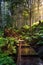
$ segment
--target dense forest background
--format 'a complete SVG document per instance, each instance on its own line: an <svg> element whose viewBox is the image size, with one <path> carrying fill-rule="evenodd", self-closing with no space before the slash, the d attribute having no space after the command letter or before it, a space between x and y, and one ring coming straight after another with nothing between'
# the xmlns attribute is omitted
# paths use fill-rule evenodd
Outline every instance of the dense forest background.
<svg viewBox="0 0 43 65"><path fill-rule="evenodd" d="M10 26L15 27L15 26L19 28L23 26L24 25L30 25L30 26L34 23L38 21L43 19L43 14L42 16L43 12L43 6L42 8L43 5L42 0L22 0L24 1L20 0L21 1L17 0L18 1L12 0L13 1L7 0L2 0L0 3L0 25L1 27Z"/></svg>

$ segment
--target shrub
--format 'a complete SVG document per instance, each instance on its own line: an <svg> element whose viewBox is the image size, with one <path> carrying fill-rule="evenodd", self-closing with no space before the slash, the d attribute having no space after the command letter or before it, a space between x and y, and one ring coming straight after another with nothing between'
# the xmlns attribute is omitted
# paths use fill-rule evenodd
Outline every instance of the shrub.
<svg viewBox="0 0 43 65"><path fill-rule="evenodd" d="M10 57L4 54L0 54L0 65L16 65L13 59Z"/></svg>

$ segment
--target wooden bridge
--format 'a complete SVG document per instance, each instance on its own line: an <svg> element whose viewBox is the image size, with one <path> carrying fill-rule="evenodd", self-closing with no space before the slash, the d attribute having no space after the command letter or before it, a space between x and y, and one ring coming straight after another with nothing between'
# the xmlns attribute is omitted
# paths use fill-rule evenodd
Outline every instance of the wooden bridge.
<svg viewBox="0 0 43 65"><path fill-rule="evenodd" d="M25 43L24 44L24 40L19 40L18 49L18 56L17 61L17 65L33 65L31 64L35 65L35 64L37 61L38 60L34 49L32 48L31 47L31 46Z"/></svg>

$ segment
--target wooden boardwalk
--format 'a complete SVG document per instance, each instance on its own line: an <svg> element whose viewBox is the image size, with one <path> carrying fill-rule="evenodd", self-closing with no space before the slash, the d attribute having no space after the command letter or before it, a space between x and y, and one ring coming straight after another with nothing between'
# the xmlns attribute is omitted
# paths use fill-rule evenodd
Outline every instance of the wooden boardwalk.
<svg viewBox="0 0 43 65"><path fill-rule="evenodd" d="M32 55L30 54L31 53L31 50L32 52L36 52L33 49L31 49L30 45L25 45L23 40L21 40L19 46L18 46L18 58L17 58L17 65L43 65L43 63L39 57L35 55ZM30 50L28 51L29 53L25 53L26 51L25 48ZM22 49L24 49L23 51ZM25 51L24 50L25 50ZM32 50L33 50L33 51ZM30 55L29 54L30 54Z"/></svg>

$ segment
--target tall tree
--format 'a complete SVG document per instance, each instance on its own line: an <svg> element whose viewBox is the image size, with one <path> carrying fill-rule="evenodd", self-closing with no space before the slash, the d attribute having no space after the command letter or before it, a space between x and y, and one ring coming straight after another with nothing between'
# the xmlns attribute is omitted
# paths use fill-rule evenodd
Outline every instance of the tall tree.
<svg viewBox="0 0 43 65"><path fill-rule="evenodd" d="M40 4L40 0L38 0L38 16L40 20L40 8L39 10Z"/></svg>

